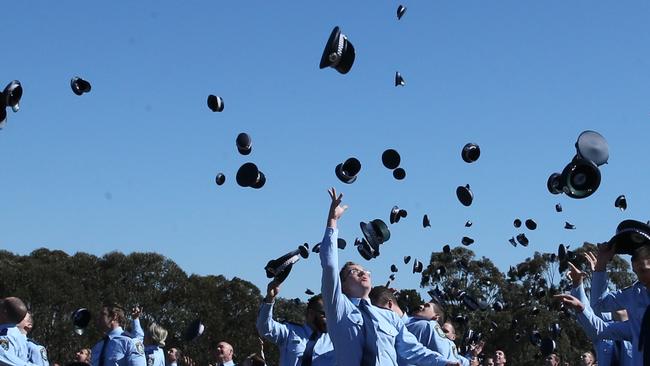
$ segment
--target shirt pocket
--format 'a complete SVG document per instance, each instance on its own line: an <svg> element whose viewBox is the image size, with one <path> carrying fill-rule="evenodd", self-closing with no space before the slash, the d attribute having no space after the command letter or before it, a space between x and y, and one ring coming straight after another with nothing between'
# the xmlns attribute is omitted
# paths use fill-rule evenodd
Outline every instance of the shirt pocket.
<svg viewBox="0 0 650 366"><path fill-rule="evenodd" d="M392 324L382 321L381 320L378 324L378 338L383 337L387 337L394 340L398 334L398 330Z"/></svg>
<svg viewBox="0 0 650 366"><path fill-rule="evenodd" d="M357 325L360 329L363 325L363 318L360 312L356 311L348 314L347 316L349 323Z"/></svg>

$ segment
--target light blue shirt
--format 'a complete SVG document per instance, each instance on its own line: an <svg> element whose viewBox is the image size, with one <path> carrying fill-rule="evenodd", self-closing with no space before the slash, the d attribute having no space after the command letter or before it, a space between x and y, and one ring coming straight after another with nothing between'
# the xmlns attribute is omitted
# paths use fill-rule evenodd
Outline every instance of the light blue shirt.
<svg viewBox="0 0 650 366"><path fill-rule="evenodd" d="M139 339L140 341L144 341L144 331L139 320L139 318L136 318L132 320L132 327L130 336L133 338Z"/></svg>
<svg viewBox="0 0 650 366"><path fill-rule="evenodd" d="M28 361L28 357L27 338L18 329L15 324L4 324L0 326L0 365L9 366L41 366L39 365L35 365Z"/></svg>
<svg viewBox="0 0 650 366"><path fill-rule="evenodd" d="M289 323L286 324L280 323L272 319L273 304L262 302L257 318L256 325L259 335L266 338L278 346L280 353L280 357L279 366L300 366L302 362L302 357L313 331L308 325L301 325ZM335 364L335 360L334 347L328 333L322 333L318 337L314 346L312 356L312 366L327 366Z"/></svg>
<svg viewBox="0 0 650 366"><path fill-rule="evenodd" d="M146 361L144 351L144 346L141 340L132 338L129 333L125 332L121 327L117 327L107 334L109 338L107 347L104 356L104 366L146 366ZM104 340L100 340L92 349L92 366L99 366L99 361Z"/></svg>
<svg viewBox="0 0 650 366"><path fill-rule="evenodd" d="M415 317L410 317L406 324L407 329L426 347L441 354L445 358L458 361L464 366L469 366L469 360L459 354L456 345L447 337L437 321L423 319Z"/></svg>
<svg viewBox="0 0 650 366"><path fill-rule="evenodd" d="M622 290L611 292L607 290L607 273L603 271L597 271L593 273L591 295L591 303L592 313L609 312L621 309L627 309L628 321L632 334L632 356L634 365L643 365L643 354L638 350L639 338L643 316L650 303L650 291L641 283L637 281L631 286ZM613 323L618 325L618 322Z"/></svg>
<svg viewBox="0 0 650 366"><path fill-rule="evenodd" d="M365 340L363 334L363 318L358 305L360 298L349 298L342 293L341 284L339 277L338 250L336 244L338 237L338 229L327 228L320 249L320 255L322 270L322 292L325 310L328 323L328 331L335 350L337 366L357 366L361 364L363 348ZM444 365L453 361L445 359L438 353L425 348L406 328L400 317L392 311L370 305L369 310L375 329L374 339L368 340L377 343L377 366L396 366L398 356L415 365Z"/></svg>
<svg viewBox="0 0 650 366"><path fill-rule="evenodd" d="M34 364L42 366L49 366L49 364L46 347L42 346L30 339L27 339L28 361Z"/></svg>
<svg viewBox="0 0 650 366"><path fill-rule="evenodd" d="M147 362L147 366L165 366L165 355L163 349L156 345L149 345L145 347L145 354Z"/></svg>

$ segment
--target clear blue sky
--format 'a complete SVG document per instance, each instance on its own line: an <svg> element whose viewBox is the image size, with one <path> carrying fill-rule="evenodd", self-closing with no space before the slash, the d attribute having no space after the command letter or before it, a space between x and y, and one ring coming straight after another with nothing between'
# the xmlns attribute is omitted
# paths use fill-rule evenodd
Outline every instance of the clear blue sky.
<svg viewBox="0 0 650 366"><path fill-rule="evenodd" d="M264 263L307 241L312 245L322 239L328 205L327 188L333 185L343 192L350 208L340 223L340 235L350 242L340 259L359 261L371 268L376 285L387 281L391 262L400 264L396 287L416 287L419 278L400 262L405 254L426 261L431 251L439 251L444 244L459 245L463 235L475 238L472 250L495 261L503 271L537 251L555 251L559 243L572 245L611 238L618 222L628 217L646 221L650 205L648 155L650 132L650 4L646 1L407 1L407 14L398 22L395 15L398 1L106 1L8 1L2 8L4 36L0 66L2 84L18 78L25 88L21 109L0 133L1 178L0 247L24 255L39 247L100 255L110 251L156 251L172 259L189 273L239 276L265 289ZM603 181L597 193L583 201L547 193L548 174L562 169L575 153L573 145L579 133L587 128L601 132L610 144L610 164L601 167ZM360 234L359 221L387 217L393 204L408 210L410 216L391 227L392 235L379 258L367 264L350 244ZM318 67L324 44L333 26L339 25L357 49L357 59L349 75ZM305 298L304 290L320 288L320 267L317 255L297 264L280 295ZM242 189L233 180L239 165L253 160L268 177L262 190ZM353 155L364 164L357 182L346 186L334 176L334 166ZM386 147L399 150L408 178L397 182L379 159ZM469 165L460 160L460 150L466 142L477 142L483 151L479 162ZM78 98L69 89L69 79L76 74L92 82L92 92ZM246 158L238 154L233 140L240 131L251 134L254 152ZM472 207L462 207L455 198L455 187L470 183L476 196ZM226 104L223 113L211 113L204 102L208 94L222 95ZM525 231L531 242L528 248L512 248L506 239ZM536 219L537 231L515 230L513 219ZM619 193L628 196L629 209L622 213L612 206ZM399 69L407 86L395 89L392 78ZM216 172L226 173L226 185L214 185ZM433 227L423 230L420 221L427 212ZM565 220L577 225L576 231L563 230ZM558 201L565 207L562 214L553 209ZM475 226L463 227L468 218Z"/></svg>

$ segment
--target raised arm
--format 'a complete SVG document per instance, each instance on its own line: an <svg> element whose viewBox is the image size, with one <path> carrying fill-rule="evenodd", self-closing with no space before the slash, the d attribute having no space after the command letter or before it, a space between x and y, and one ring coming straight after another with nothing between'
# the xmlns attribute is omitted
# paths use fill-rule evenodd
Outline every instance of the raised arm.
<svg viewBox="0 0 650 366"><path fill-rule="evenodd" d="M263 300L259 310L256 325L257 330L260 336L267 338L278 346L285 343L288 337L289 331L287 326L274 320L272 316L274 301L280 290L280 285L273 281L271 281L267 287L267 292L266 296Z"/></svg>
<svg viewBox="0 0 650 366"><path fill-rule="evenodd" d="M142 308L138 307L140 306L136 306L132 308L132 332L131 332L133 337L139 339L140 341L144 341L144 331L142 327L139 319L142 313Z"/></svg>
<svg viewBox="0 0 650 366"><path fill-rule="evenodd" d="M606 322L599 317L595 315L593 311L587 303L583 303L575 296L564 294L554 296L559 299L566 305L574 309L577 315L577 321L590 339L594 341L601 339L624 340L632 341L632 331L631 326L628 321L622 322Z"/></svg>
<svg viewBox="0 0 650 366"><path fill-rule="evenodd" d="M606 270L606 266L613 257L615 253L615 244L604 243L598 245L598 253L594 267L594 271L591 283L591 291L590 306L595 313L608 312L618 310L623 308L617 300L617 296L619 292L611 292L607 290L608 276Z"/></svg>
<svg viewBox="0 0 650 366"><path fill-rule="evenodd" d="M400 359L408 361L408 363L420 366L461 366L461 363L457 361L446 359L439 353L431 350L422 345L412 333L408 331L408 330L401 321L394 322L398 332L395 341L395 346L397 354Z"/></svg>

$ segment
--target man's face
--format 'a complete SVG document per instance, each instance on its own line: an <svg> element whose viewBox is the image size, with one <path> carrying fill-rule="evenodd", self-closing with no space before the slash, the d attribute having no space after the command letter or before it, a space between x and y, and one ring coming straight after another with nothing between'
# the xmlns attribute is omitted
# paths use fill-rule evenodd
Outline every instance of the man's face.
<svg viewBox="0 0 650 366"><path fill-rule="evenodd" d="M368 271L359 265L354 264L347 267L344 274L342 285L342 291L350 297L363 298L367 297L372 287L372 284L370 276L370 271Z"/></svg>
<svg viewBox="0 0 650 366"><path fill-rule="evenodd" d="M167 361L171 363L173 362L177 362L178 360L178 349L171 347L173 348L168 349L166 355Z"/></svg>
<svg viewBox="0 0 650 366"><path fill-rule="evenodd" d="M225 342L218 342L217 347L215 352L217 361L221 363L224 363L232 360L233 356L233 349L231 345Z"/></svg>
<svg viewBox="0 0 650 366"><path fill-rule="evenodd" d="M555 354L549 354L545 359L545 365L548 366L558 366L559 364L559 360Z"/></svg>
<svg viewBox="0 0 650 366"><path fill-rule="evenodd" d="M632 262L632 267L634 272L637 276L639 281L647 287L650 287L650 258L648 259L637 258L636 260Z"/></svg>
<svg viewBox="0 0 650 366"><path fill-rule="evenodd" d="M496 365L504 365L506 362L506 358L505 353L501 350L497 350L495 353L495 360L494 360Z"/></svg>
<svg viewBox="0 0 650 366"><path fill-rule="evenodd" d="M594 364L594 359L593 355L589 352L586 352L581 355L581 365L586 366L590 366Z"/></svg>
<svg viewBox="0 0 650 366"><path fill-rule="evenodd" d="M434 304L429 302L430 303L424 303L420 305L419 306L415 313L415 315L421 318L429 320L438 320L439 316L436 312Z"/></svg>
<svg viewBox="0 0 650 366"><path fill-rule="evenodd" d="M485 366L495 366L494 359L492 358L487 358L485 362Z"/></svg>
<svg viewBox="0 0 650 366"><path fill-rule="evenodd" d="M98 316L96 322L98 329L104 332L108 331L108 330L112 329L112 324L114 319L110 315L108 308L104 307L103 307Z"/></svg>
<svg viewBox="0 0 650 366"><path fill-rule="evenodd" d="M306 314L307 323L321 333L327 332L326 317L322 300L319 300L317 305L307 310L307 316Z"/></svg>
<svg viewBox="0 0 650 366"><path fill-rule="evenodd" d="M84 362L89 363L90 361L89 357L90 355L90 351L87 349L81 349L75 353L75 361L80 362Z"/></svg>
<svg viewBox="0 0 650 366"><path fill-rule="evenodd" d="M443 331L448 339L455 341L456 339L456 332L454 326L450 323L444 323L442 327Z"/></svg>

